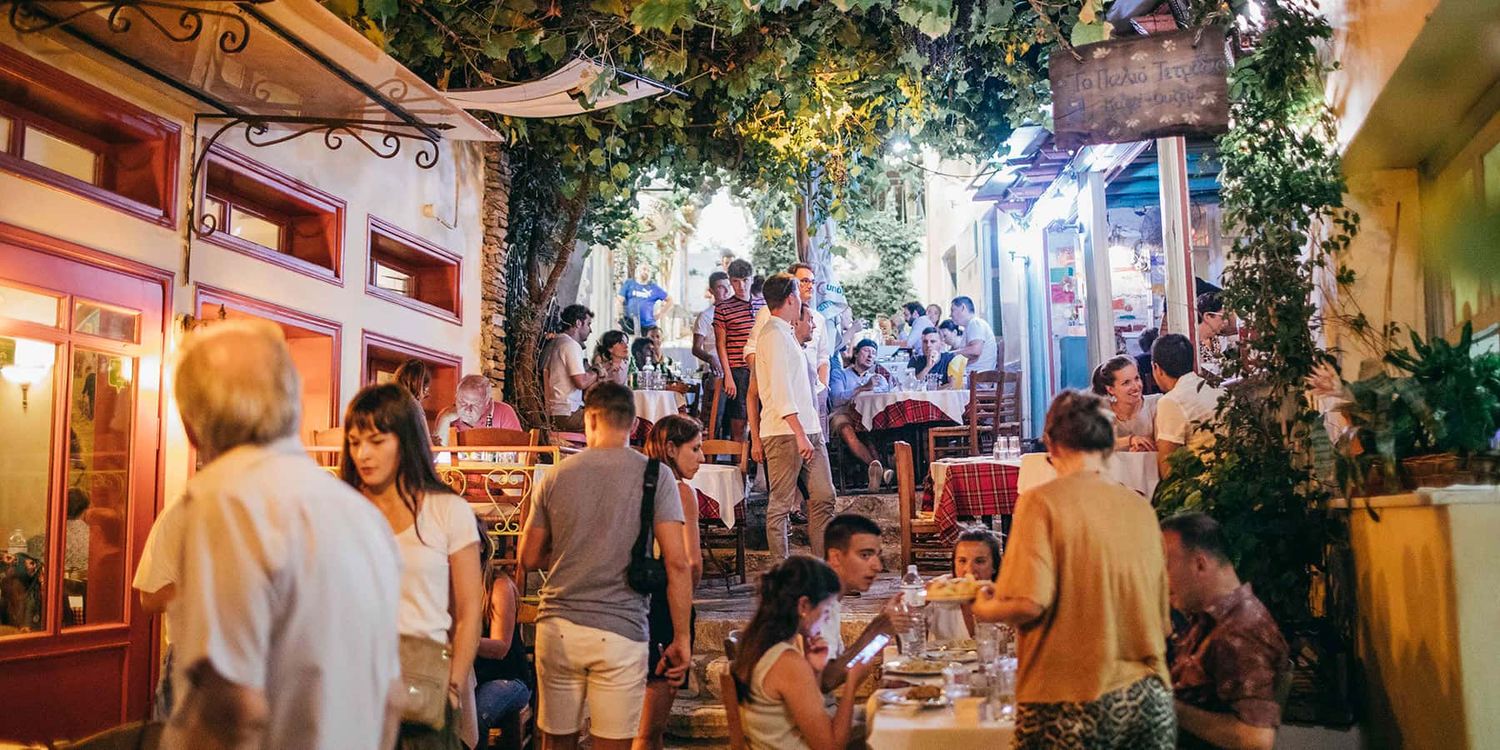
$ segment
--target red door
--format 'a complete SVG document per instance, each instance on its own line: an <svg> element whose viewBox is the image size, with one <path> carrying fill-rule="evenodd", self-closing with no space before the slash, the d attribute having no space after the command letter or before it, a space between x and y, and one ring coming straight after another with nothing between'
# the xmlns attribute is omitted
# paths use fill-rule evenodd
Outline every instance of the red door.
<svg viewBox="0 0 1500 750"><path fill-rule="evenodd" d="M162 358L170 274L94 253L0 223L0 541L0 739L38 741L78 737L145 715L152 686L153 642L151 622L131 594L129 582L159 501Z"/></svg>

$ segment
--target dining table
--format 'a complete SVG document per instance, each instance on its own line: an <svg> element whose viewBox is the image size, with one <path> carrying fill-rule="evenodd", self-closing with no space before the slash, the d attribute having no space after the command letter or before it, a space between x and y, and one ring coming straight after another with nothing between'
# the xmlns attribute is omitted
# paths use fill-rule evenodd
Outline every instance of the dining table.
<svg viewBox="0 0 1500 750"><path fill-rule="evenodd" d="M666 416L679 413L679 410L687 404L685 395L674 390L638 389L633 392L636 415L639 419L652 424Z"/></svg>
<svg viewBox="0 0 1500 750"><path fill-rule="evenodd" d="M1105 471L1109 477L1149 499L1152 497L1159 480L1157 453L1153 451L1116 451L1105 461ZM1047 453L1029 453L1023 455L1019 463L1019 475L1017 479L1017 491L1024 493L1030 489L1056 478L1056 471L1047 460Z"/></svg>
<svg viewBox="0 0 1500 750"><path fill-rule="evenodd" d="M688 483L698 493L700 517L707 519L717 518L728 528L734 528L737 517L737 506L742 506L746 495L745 476L738 466L722 464L705 464L700 465L696 474Z"/></svg>
<svg viewBox="0 0 1500 750"><path fill-rule="evenodd" d="M1013 720L961 719L955 707L921 708L906 706L884 706L879 703L877 690L868 702L866 743L871 750L912 750L934 748L942 750L995 750L1011 747L1016 729Z"/></svg>
<svg viewBox="0 0 1500 750"><path fill-rule="evenodd" d="M880 429L894 429L910 425L937 422L964 422L970 394L968 390L942 389L927 390L889 390L881 392L869 391L855 395L853 402L854 409L860 416L865 431Z"/></svg>
<svg viewBox="0 0 1500 750"><path fill-rule="evenodd" d="M931 474L933 485L933 514L940 538L949 544L956 542L959 532L958 522L961 517L1004 516L1013 514L1019 493L1018 480L1021 468L1021 461L978 456L973 457L941 459L931 463Z"/></svg>

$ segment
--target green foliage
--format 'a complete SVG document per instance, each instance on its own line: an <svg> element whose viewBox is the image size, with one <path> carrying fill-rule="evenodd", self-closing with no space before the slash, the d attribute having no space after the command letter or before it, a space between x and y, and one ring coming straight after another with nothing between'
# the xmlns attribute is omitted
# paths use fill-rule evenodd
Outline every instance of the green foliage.
<svg viewBox="0 0 1500 750"><path fill-rule="evenodd" d="M1314 337L1319 321L1313 298L1315 272L1336 262L1357 229L1358 219L1341 205L1344 186L1331 115L1323 102L1319 44L1332 34L1327 22L1302 0L1267 3L1267 27L1253 52L1239 60L1230 73L1232 129L1218 141L1223 164L1221 199L1227 225L1238 235L1225 268L1223 300L1253 335L1244 337L1243 351L1230 353L1225 377L1242 379L1219 404L1220 441L1202 457L1174 456L1172 477L1158 489L1157 502L1162 513L1198 508L1218 518L1234 541L1237 564L1284 626L1302 622L1321 613L1322 603L1309 602L1315 581L1327 573L1326 549L1344 538L1343 524L1319 506L1329 495L1312 461L1313 432L1322 428L1319 414L1303 399L1303 380L1324 356Z"/></svg>
<svg viewBox="0 0 1500 750"><path fill-rule="evenodd" d="M1412 349L1389 352L1385 359L1392 366L1410 374L1421 395L1421 403L1430 416L1413 435L1413 447L1416 453L1448 452L1471 454L1488 449L1500 423L1500 356L1492 353L1472 354L1472 322L1466 322L1456 345L1437 336L1425 343L1417 333L1411 332Z"/></svg>
<svg viewBox="0 0 1500 750"><path fill-rule="evenodd" d="M860 208L840 229L845 235L846 243L859 246L879 258L878 266L861 276L843 283L844 293L855 317L872 320L881 316L888 316L902 304L913 300L915 296L910 268L922 249L921 239L913 226L897 219L892 213L861 204Z"/></svg>

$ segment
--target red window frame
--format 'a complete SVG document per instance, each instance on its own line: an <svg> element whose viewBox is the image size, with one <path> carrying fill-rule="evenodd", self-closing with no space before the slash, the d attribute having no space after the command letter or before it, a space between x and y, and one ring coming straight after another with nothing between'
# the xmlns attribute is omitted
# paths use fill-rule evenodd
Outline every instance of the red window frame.
<svg viewBox="0 0 1500 750"><path fill-rule="evenodd" d="M454 324L462 324L462 257L370 214L368 218L368 249L366 291L369 295L425 313ZM412 296L403 295L376 285L377 263L410 275L415 288Z"/></svg>
<svg viewBox="0 0 1500 750"><path fill-rule="evenodd" d="M12 121L9 141L0 144L0 170L79 196L164 227L176 228L180 126L42 62L0 43L0 115ZM35 129L95 152L98 156L94 182L84 181L22 158L25 130Z"/></svg>
<svg viewBox="0 0 1500 750"><path fill-rule="evenodd" d="M216 231L200 236L204 241L343 287L345 202L336 197L216 143L205 156L204 195L224 204L224 210L216 219ZM233 236L224 222L230 205L282 226L280 248L273 249Z"/></svg>
<svg viewBox="0 0 1500 750"><path fill-rule="evenodd" d="M362 334L360 359L361 365L360 383L366 385L374 384L375 370L371 366L372 348L379 354L395 355L381 357L387 361L409 358L421 360L432 370L431 396L424 406L428 419L433 419L445 409L454 405L457 383L462 377L462 358L457 356L365 330Z"/></svg>

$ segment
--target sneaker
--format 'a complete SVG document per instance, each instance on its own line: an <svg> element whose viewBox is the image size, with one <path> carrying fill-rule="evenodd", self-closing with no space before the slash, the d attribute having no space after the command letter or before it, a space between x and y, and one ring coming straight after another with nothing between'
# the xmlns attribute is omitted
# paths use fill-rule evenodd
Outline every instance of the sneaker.
<svg viewBox="0 0 1500 750"><path fill-rule="evenodd" d="M790 523L794 525L805 525L809 522L807 516L799 510L794 510L789 515Z"/></svg>
<svg viewBox="0 0 1500 750"><path fill-rule="evenodd" d="M868 469L868 491L872 493L876 492L881 488L882 484L886 479L886 471L879 460L875 460L870 463Z"/></svg>
<svg viewBox="0 0 1500 750"><path fill-rule="evenodd" d="M886 469L883 474L884 483L888 486L894 484L895 478L894 470Z"/></svg>

